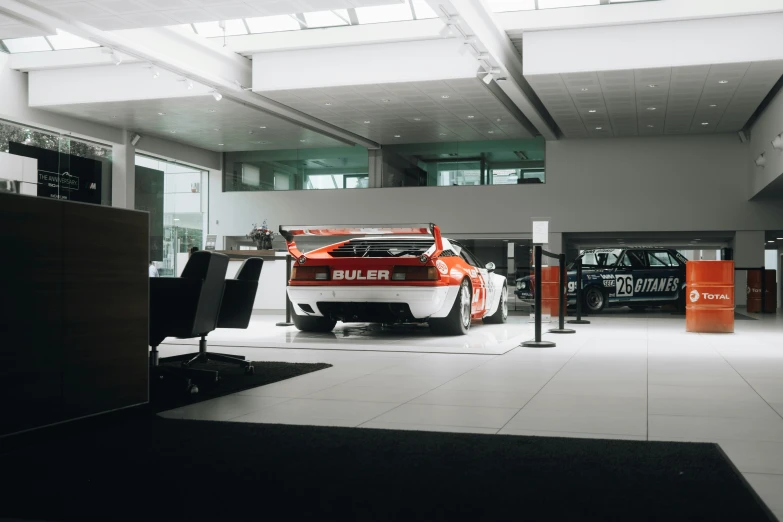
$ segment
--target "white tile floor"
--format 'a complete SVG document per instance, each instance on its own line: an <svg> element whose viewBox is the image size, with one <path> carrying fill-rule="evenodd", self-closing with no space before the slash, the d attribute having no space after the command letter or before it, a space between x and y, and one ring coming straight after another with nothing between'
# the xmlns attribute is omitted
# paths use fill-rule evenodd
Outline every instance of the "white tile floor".
<svg viewBox="0 0 783 522"><path fill-rule="evenodd" d="M783 314L736 321L734 335L686 334L683 318L660 314L610 314L590 318L593 324L576 326L576 335L545 335L558 346L547 350L514 347L532 335L532 326L521 316L511 317L508 325L475 325L467 337L438 338L421 329L382 329L351 326L325 336L299 334L293 329L273 326L280 317L256 316L250 331L218 331L209 336L213 343L244 347L220 349L258 360L332 363L332 368L163 413L164 417L246 422L302 424L525 435L717 442L779 518L783 517ZM189 351L192 346L164 345L163 356Z"/></svg>

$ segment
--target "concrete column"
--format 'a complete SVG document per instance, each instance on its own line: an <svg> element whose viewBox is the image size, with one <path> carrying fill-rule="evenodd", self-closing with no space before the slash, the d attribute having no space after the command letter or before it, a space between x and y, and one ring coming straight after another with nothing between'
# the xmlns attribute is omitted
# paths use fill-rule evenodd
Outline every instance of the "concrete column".
<svg viewBox="0 0 783 522"><path fill-rule="evenodd" d="M368 188L377 188L382 187L383 177L382 178L383 168L383 158L381 149L368 149Z"/></svg>
<svg viewBox="0 0 783 522"><path fill-rule="evenodd" d="M735 266L740 267L764 267L765 231L736 231L733 245ZM735 306L746 306L747 302L747 273L744 271L735 271Z"/></svg>
<svg viewBox="0 0 783 522"><path fill-rule="evenodd" d="M131 209L135 209L135 148L131 143L132 136L136 133L125 130L122 136L122 143L118 145L113 145L112 158L112 206Z"/></svg>

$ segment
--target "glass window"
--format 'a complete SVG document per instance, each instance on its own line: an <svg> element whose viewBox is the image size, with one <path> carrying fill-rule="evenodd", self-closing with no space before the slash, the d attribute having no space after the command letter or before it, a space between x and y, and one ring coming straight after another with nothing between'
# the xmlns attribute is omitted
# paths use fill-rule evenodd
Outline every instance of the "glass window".
<svg viewBox="0 0 783 522"><path fill-rule="evenodd" d="M47 197L96 204L111 205L112 148L101 144L73 138L53 132L0 120L0 152L33 158L38 162L38 185L32 189L39 197Z"/></svg>
<svg viewBox="0 0 783 522"><path fill-rule="evenodd" d="M364 24L412 20L413 17L410 6L406 3L398 4L355 8L359 24Z"/></svg>
<svg viewBox="0 0 783 522"><path fill-rule="evenodd" d="M472 163L440 163L437 165L438 173L438 186L454 186L477 185L481 185L481 171L478 163L470 162Z"/></svg>
<svg viewBox="0 0 783 522"><path fill-rule="evenodd" d="M280 15L278 16L272 16L249 18L245 19L251 33L264 33L297 30L301 29L300 25L293 17L286 15Z"/></svg>
<svg viewBox="0 0 783 522"><path fill-rule="evenodd" d="M205 222L207 203L208 173L199 168L142 155L136 155L136 209L150 212L150 256L161 276L178 276L187 261L188 250L194 246L200 249L204 248Z"/></svg>
<svg viewBox="0 0 783 522"><path fill-rule="evenodd" d="M335 189L367 188L369 183L369 163L367 150L361 147L330 147L321 149L299 149L237 152L230 152L225 154L224 191L314 190Z"/></svg>
<svg viewBox="0 0 783 522"><path fill-rule="evenodd" d="M668 252L663 251L661 252L656 252L648 251L648 261L650 267L664 267L679 266L677 262L669 256Z"/></svg>
<svg viewBox="0 0 783 522"><path fill-rule="evenodd" d="M569 7L589 6L594 5L600 5L600 0L538 0L538 9L560 8Z"/></svg>
<svg viewBox="0 0 783 522"><path fill-rule="evenodd" d="M583 267L589 267L604 268L613 267L617 263L622 252L620 249L601 249L599 250L589 250L584 252L581 257Z"/></svg>
<svg viewBox="0 0 783 522"><path fill-rule="evenodd" d="M3 43L10 53L19 53L45 51L49 51L53 49L44 37L29 37L27 38L5 39L4 38Z"/></svg>
<svg viewBox="0 0 783 522"><path fill-rule="evenodd" d="M100 45L58 29L57 34L47 37L54 50L62 50L84 48L98 47Z"/></svg>
<svg viewBox="0 0 783 522"><path fill-rule="evenodd" d="M314 28L349 25L349 17L346 9L341 9L340 10L328 11L310 12L304 14L305 22L308 28Z"/></svg>

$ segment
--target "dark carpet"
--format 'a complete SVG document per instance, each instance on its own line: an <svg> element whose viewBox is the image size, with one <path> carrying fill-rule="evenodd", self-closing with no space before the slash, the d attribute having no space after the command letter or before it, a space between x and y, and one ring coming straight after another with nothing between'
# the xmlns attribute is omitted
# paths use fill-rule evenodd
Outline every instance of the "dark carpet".
<svg viewBox="0 0 783 522"><path fill-rule="evenodd" d="M166 521L277 520L284 521L458 521L711 521L753 522L774 520L717 445L707 444L505 436L172 420L148 417L1 454L0 465L4 478L0 516L41 520Z"/></svg>
<svg viewBox="0 0 783 522"><path fill-rule="evenodd" d="M221 379L216 383L200 380L196 381L199 391L196 395L184 393L183 381L169 377L162 379L152 379L150 389L150 402L149 407L156 412L163 411L252 388L280 381L330 367L331 364L319 363L253 362L254 374L247 375L242 368L237 365L213 361L195 364L192 368L211 370L218 370ZM166 363L165 366L179 367L180 363Z"/></svg>

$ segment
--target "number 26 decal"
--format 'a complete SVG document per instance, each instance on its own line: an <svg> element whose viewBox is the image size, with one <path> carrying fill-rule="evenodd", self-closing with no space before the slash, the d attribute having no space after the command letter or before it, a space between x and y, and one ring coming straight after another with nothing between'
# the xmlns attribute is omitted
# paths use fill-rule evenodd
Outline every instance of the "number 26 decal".
<svg viewBox="0 0 783 522"><path fill-rule="evenodd" d="M633 296L634 292L633 283L633 275L615 275L616 285L616 296L621 297Z"/></svg>

